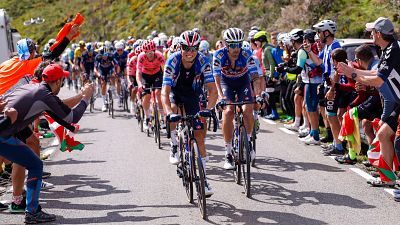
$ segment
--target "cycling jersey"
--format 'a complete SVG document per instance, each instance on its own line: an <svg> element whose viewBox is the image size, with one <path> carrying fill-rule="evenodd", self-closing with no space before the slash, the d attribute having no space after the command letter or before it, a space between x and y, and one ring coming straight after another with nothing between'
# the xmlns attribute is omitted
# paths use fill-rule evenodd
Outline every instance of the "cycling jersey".
<svg viewBox="0 0 400 225"><path fill-rule="evenodd" d="M98 69L103 80L104 79L107 83L109 76L111 76L115 66L117 65L117 62L110 53L105 53L103 54L98 54L96 57L96 66ZM103 55L107 57L103 59Z"/></svg>
<svg viewBox="0 0 400 225"><path fill-rule="evenodd" d="M301 77L303 82L305 83L318 84L322 83L322 74L320 74L314 77L310 77L309 73L313 70L316 66L312 60L310 58L305 50L301 48L302 49L299 49L297 56L297 66L298 66L304 69L301 72Z"/></svg>
<svg viewBox="0 0 400 225"><path fill-rule="evenodd" d="M185 71L181 63L182 55L180 51L172 54L167 60L165 65L163 81L163 86L171 86L173 91L180 91L188 95L199 95L202 91L203 84L211 83L215 82L211 69L211 65L206 56L199 52L196 56L195 61L192 67L192 71Z"/></svg>
<svg viewBox="0 0 400 225"><path fill-rule="evenodd" d="M324 74L325 73L329 75L329 77L331 77L335 74L334 73L333 63L331 58L331 54L334 49L341 48L341 46L338 40L335 39L330 45L325 45L323 50L321 52L320 57L323 61Z"/></svg>
<svg viewBox="0 0 400 225"><path fill-rule="evenodd" d="M51 112L58 116L68 123L77 123L83 115L83 114L86 109L88 103L83 100L72 110L67 106L56 96L51 91L51 89L47 83L43 82L38 85L36 84L28 84L20 87L13 91L6 98L7 102L7 107L16 109L18 113L16 121L11 125L8 128L0 130L0 137L9 137L24 129L36 119L42 112L47 111Z"/></svg>
<svg viewBox="0 0 400 225"><path fill-rule="evenodd" d="M127 70L128 75L131 76L136 76L137 60L137 56L132 56L132 57L128 59Z"/></svg>
<svg viewBox="0 0 400 225"><path fill-rule="evenodd" d="M83 50L79 47L77 47L74 52L74 58L75 58L79 61L77 62L79 66L79 64L81 61L82 53L87 50L86 49L85 47Z"/></svg>
<svg viewBox="0 0 400 225"><path fill-rule="evenodd" d="M251 101L253 100L251 84L252 79L259 76L256 64L254 59L250 50L245 49L241 49L238 59L235 62L235 68L231 68L231 63L228 56L228 49L225 47L218 50L214 53L213 64L213 75L221 78L221 87L225 97L230 101L236 102L236 96L238 101Z"/></svg>
<svg viewBox="0 0 400 225"><path fill-rule="evenodd" d="M96 56L94 52L90 53L87 51L86 51L82 53L81 62L83 65L85 69L85 72L89 75L92 70L93 72L95 61Z"/></svg>
<svg viewBox="0 0 400 225"><path fill-rule="evenodd" d="M128 55L129 53L128 52L124 50L122 53L123 54L120 54L117 52L114 53L114 57L120 67L121 74L124 71L127 65Z"/></svg>
<svg viewBox="0 0 400 225"><path fill-rule="evenodd" d="M140 53L137 59L137 71L148 75L153 75L159 72L162 68L164 66L165 60L161 52L157 51L155 51L154 54L154 59L151 61L150 62L145 52Z"/></svg>

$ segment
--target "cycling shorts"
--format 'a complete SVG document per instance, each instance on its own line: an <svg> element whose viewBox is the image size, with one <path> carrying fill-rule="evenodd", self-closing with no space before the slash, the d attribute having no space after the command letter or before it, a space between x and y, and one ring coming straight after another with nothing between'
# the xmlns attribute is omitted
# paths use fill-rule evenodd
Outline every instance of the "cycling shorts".
<svg viewBox="0 0 400 225"><path fill-rule="evenodd" d="M306 106L307 112L316 112L318 107L318 85L320 84L305 83L304 95Z"/></svg>
<svg viewBox="0 0 400 225"><path fill-rule="evenodd" d="M153 75L150 75L142 73L142 81L144 88L157 87L161 88L162 86L163 74L161 70L160 71Z"/></svg>
<svg viewBox="0 0 400 225"><path fill-rule="evenodd" d="M318 98L319 106L323 107L327 106L325 104L325 87L323 83L321 85L320 83L317 90Z"/></svg>
<svg viewBox="0 0 400 225"><path fill-rule="evenodd" d="M114 69L113 67L105 68L100 67L99 70L102 81L103 79L106 82L108 82L109 78L112 76Z"/></svg>
<svg viewBox="0 0 400 225"><path fill-rule="evenodd" d="M33 135L33 132L29 126L26 127L22 130L15 134L14 136L21 141L26 144L26 140L32 135Z"/></svg>
<svg viewBox="0 0 400 225"><path fill-rule="evenodd" d="M223 94L228 101L230 102L253 101L253 93L250 82L246 84L232 85L228 85L221 80L221 86Z"/></svg>
<svg viewBox="0 0 400 225"><path fill-rule="evenodd" d="M358 115L360 120L365 119L372 121L376 118L380 118L380 117L382 114L383 109L382 108L381 100L379 95L375 95L373 96L369 96L366 101L356 107L358 107Z"/></svg>
<svg viewBox="0 0 400 225"><path fill-rule="evenodd" d="M200 111L201 107L200 99L199 96L193 95L187 95L183 93L176 93L172 90L170 94L170 102L178 106L182 104L184 108L186 116L187 115L195 115ZM200 119L196 119L194 122L194 129L197 130L202 130L204 127L204 123L205 122Z"/></svg>

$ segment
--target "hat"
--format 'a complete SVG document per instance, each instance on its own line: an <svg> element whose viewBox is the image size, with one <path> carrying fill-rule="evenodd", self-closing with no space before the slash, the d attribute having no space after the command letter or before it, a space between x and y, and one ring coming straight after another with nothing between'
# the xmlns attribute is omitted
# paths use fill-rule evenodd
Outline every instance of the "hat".
<svg viewBox="0 0 400 225"><path fill-rule="evenodd" d="M368 31L372 31L372 29L374 29L379 32L388 35L390 35L394 34L394 28L393 24L388 18L380 17L374 22L368 23L366 25L366 30Z"/></svg>
<svg viewBox="0 0 400 225"><path fill-rule="evenodd" d="M60 64L51 64L47 66L46 66L42 73L43 80L47 82L51 82L56 81L61 78L70 76L68 71L64 71Z"/></svg>

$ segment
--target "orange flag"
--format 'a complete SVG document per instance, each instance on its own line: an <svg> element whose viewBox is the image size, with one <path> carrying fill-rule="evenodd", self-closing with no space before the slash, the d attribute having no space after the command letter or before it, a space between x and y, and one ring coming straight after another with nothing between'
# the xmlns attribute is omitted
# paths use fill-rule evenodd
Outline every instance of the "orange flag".
<svg viewBox="0 0 400 225"><path fill-rule="evenodd" d="M73 25L81 25L84 21L84 17L79 13L77 13L74 19L70 22L65 24L61 30L59 32L56 38L56 42L50 47L50 50L53 51L62 41L70 31ZM79 31L73 38L73 39L80 35Z"/></svg>

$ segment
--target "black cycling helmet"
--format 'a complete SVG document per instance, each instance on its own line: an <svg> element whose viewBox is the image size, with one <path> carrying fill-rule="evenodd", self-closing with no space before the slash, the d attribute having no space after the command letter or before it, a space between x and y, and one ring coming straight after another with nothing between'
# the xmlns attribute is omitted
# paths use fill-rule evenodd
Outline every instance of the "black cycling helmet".
<svg viewBox="0 0 400 225"><path fill-rule="evenodd" d="M315 39L316 31L310 29L306 29L305 31L304 29L304 39L308 40L308 42L313 43L315 42Z"/></svg>

